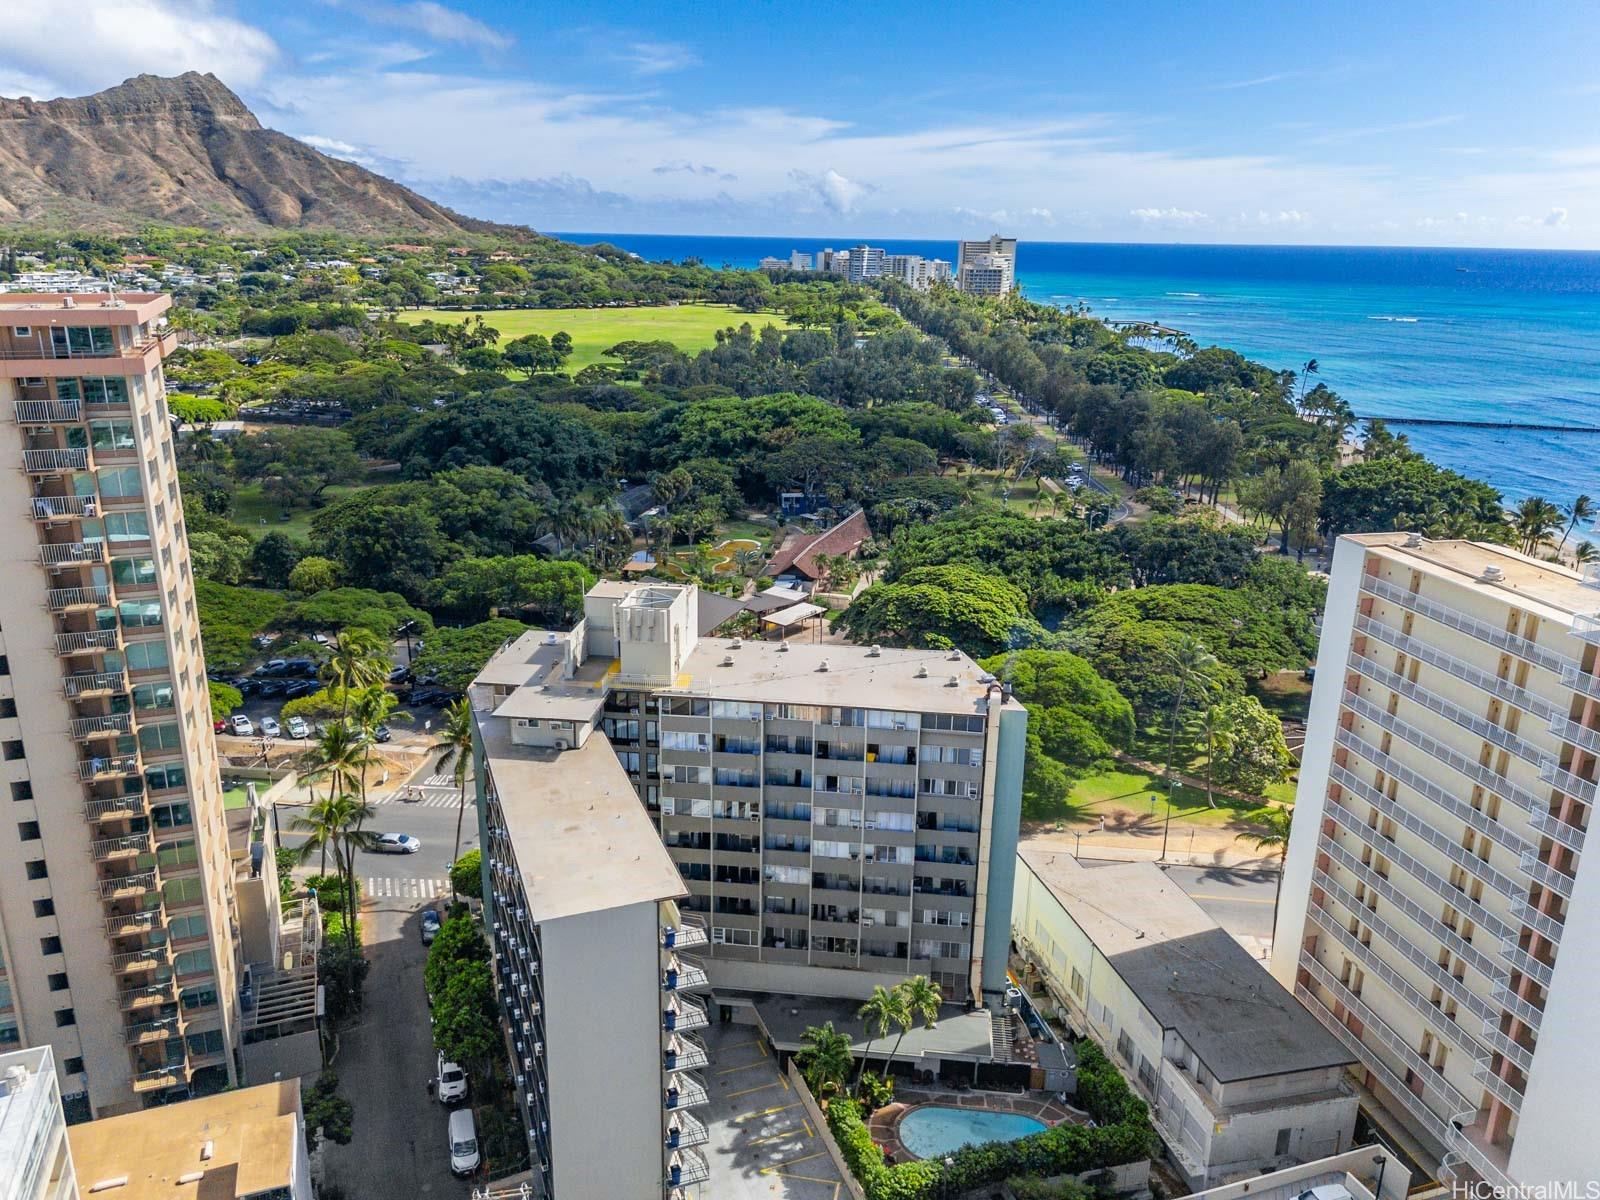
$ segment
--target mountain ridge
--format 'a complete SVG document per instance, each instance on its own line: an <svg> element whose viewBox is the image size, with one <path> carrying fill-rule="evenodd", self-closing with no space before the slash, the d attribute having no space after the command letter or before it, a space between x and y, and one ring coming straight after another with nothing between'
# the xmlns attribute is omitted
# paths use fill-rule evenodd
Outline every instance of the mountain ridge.
<svg viewBox="0 0 1600 1200"><path fill-rule="evenodd" d="M468 218L360 165L328 155L262 124L244 102L214 75L189 72L175 77L140 75L93 95L46 100L0 97L0 224L62 226L108 233L128 233L150 223L194 225L226 233L258 233L277 230L328 230L366 236L391 234L528 236L528 229Z"/></svg>

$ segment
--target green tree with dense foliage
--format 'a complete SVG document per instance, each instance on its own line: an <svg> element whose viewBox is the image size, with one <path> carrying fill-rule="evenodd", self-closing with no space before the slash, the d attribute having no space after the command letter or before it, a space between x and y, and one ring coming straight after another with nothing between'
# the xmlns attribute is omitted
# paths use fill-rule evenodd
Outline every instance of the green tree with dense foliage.
<svg viewBox="0 0 1600 1200"><path fill-rule="evenodd" d="M449 705L444 711L444 717L439 736L430 749L438 754L437 765L439 770L450 770L458 792L458 812L452 862L460 859L460 845L468 778L471 770L474 739L476 728L471 702L464 697ZM452 897L456 894L455 880L452 874Z"/></svg>
<svg viewBox="0 0 1600 1200"><path fill-rule="evenodd" d="M450 866L452 894L478 899L482 899L481 850L473 849L455 859Z"/></svg>
<svg viewBox="0 0 1600 1200"><path fill-rule="evenodd" d="M1270 786L1288 780L1294 769L1294 762L1285 739L1281 721L1252 695L1223 700L1208 715L1208 779L1225 787L1260 795Z"/></svg>
<svg viewBox="0 0 1600 1200"><path fill-rule="evenodd" d="M977 655L993 654L1002 649L1036 644L1044 634L1029 610L1024 592L1000 576L970 567L953 565L918 567L901 574L894 582L875 584L860 595L834 623L857 642L939 649L957 647Z"/></svg>
<svg viewBox="0 0 1600 1200"><path fill-rule="evenodd" d="M835 1030L832 1020L821 1026L808 1026L801 1034L802 1048L795 1056L795 1061L812 1092L822 1099L839 1092L849 1074L852 1062L851 1042L848 1036Z"/></svg>
<svg viewBox="0 0 1600 1200"><path fill-rule="evenodd" d="M334 561L324 556L308 555L298 560L290 570L287 577L287 585L290 590L302 596L333 589L338 586L338 567Z"/></svg>
<svg viewBox="0 0 1600 1200"><path fill-rule="evenodd" d="M1431 537L1464 537L1502 542L1510 540L1510 531L1503 514L1501 494L1487 484L1436 465L1419 456L1395 456L1355 463L1332 472L1324 481L1320 525L1329 536L1400 529L1416 531Z"/></svg>
<svg viewBox="0 0 1600 1200"><path fill-rule="evenodd" d="M528 627L510 618L493 618L464 628L441 627L428 636L425 649L413 658L411 665L414 674L434 677L441 686L454 690L463 690L506 642L527 632Z"/></svg>
<svg viewBox="0 0 1600 1200"><path fill-rule="evenodd" d="M432 604L441 612L458 619L482 621L497 614L562 626L570 625L582 615L584 596L596 578L582 563L568 560L545 560L532 555L479 558L463 558L450 565L437 580L432 590Z"/></svg>

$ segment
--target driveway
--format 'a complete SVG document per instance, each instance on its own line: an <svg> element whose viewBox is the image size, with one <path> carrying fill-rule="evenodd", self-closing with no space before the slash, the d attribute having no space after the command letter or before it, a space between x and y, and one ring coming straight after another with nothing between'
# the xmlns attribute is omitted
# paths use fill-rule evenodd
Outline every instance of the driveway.
<svg viewBox="0 0 1600 1200"><path fill-rule="evenodd" d="M749 1026L715 1025L704 1032L712 1062L704 1073L712 1100L703 1117L710 1133L706 1153L712 1174L703 1192L707 1200L840 1200L847 1195L838 1172L798 1098L779 1071L775 1057L763 1045L758 1032Z"/></svg>

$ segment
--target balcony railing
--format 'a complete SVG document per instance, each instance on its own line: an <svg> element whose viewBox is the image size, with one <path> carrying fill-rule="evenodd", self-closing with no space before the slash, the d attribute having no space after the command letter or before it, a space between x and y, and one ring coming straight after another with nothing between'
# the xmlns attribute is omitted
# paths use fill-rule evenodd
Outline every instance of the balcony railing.
<svg viewBox="0 0 1600 1200"><path fill-rule="evenodd" d="M79 762L77 772L80 779L84 781L137 776L140 772L140 763L137 756L109 756L90 758Z"/></svg>
<svg viewBox="0 0 1600 1200"><path fill-rule="evenodd" d="M112 970L118 972L129 972L158 969L171 961L171 949L168 943L162 942L144 946L138 949L114 954L111 960Z"/></svg>
<svg viewBox="0 0 1600 1200"><path fill-rule="evenodd" d="M1392 600L1411 610L1439 623L1466 633L1500 649L1506 650L1549 670L1558 671L1572 661L1564 656L1544 648L1529 640L1495 627L1454 608L1422 597L1390 582L1363 574L1360 581L1361 588L1386 600Z"/></svg>
<svg viewBox="0 0 1600 1200"><path fill-rule="evenodd" d="M1574 616L1571 628L1574 635L1586 641L1595 642L1600 642L1600 614L1581 614Z"/></svg>
<svg viewBox="0 0 1600 1200"><path fill-rule="evenodd" d="M666 1174L666 1187L671 1188L689 1186L705 1182L711 1175L706 1159L697 1151L685 1148L670 1153Z"/></svg>
<svg viewBox="0 0 1600 1200"><path fill-rule="evenodd" d="M99 736L129 734L132 730L132 715L125 713L110 714L77 718L72 720L69 727L72 737L80 740Z"/></svg>
<svg viewBox="0 0 1600 1200"><path fill-rule="evenodd" d="M164 982L152 984L125 990L119 994L119 1007L125 1011L151 1004L172 1003L176 1000L174 984L169 980Z"/></svg>
<svg viewBox="0 0 1600 1200"><path fill-rule="evenodd" d="M133 1091L138 1092L146 1092L175 1086L184 1080L184 1067L181 1063L166 1067L138 1072L133 1077Z"/></svg>
<svg viewBox="0 0 1600 1200"><path fill-rule="evenodd" d="M1499 1028L1499 1015L1486 1022L1482 1035L1486 1054L1498 1052L1518 1066L1525 1073L1532 1069L1533 1051L1512 1039Z"/></svg>
<svg viewBox="0 0 1600 1200"><path fill-rule="evenodd" d="M1468 662L1372 618L1358 615L1355 621L1357 631L1380 640L1414 658L1443 670L1468 684L1540 717L1548 717L1554 712L1553 706L1543 698Z"/></svg>
<svg viewBox="0 0 1600 1200"><path fill-rule="evenodd" d="M1352 655L1351 664L1360 674L1390 689L1491 743L1531 763L1538 763L1543 756L1541 749L1501 727L1444 698L1365 657Z"/></svg>
<svg viewBox="0 0 1600 1200"><path fill-rule="evenodd" d="M105 563L107 557L105 542L65 542L41 544L39 548L40 563L46 566Z"/></svg>
<svg viewBox="0 0 1600 1200"><path fill-rule="evenodd" d="M663 1029L667 1031L688 1031L706 1028L709 1024L709 1016L704 1004L680 993L675 993L668 1004L663 1008Z"/></svg>
<svg viewBox="0 0 1600 1200"><path fill-rule="evenodd" d="M1540 764L1539 779L1553 785L1566 795L1586 803L1593 804L1600 789L1600 784L1586 780L1560 767L1558 759L1552 756L1542 760Z"/></svg>
<svg viewBox="0 0 1600 1200"><path fill-rule="evenodd" d="M30 474L54 474L66 471L87 470L89 466L89 451L85 448L69 448L65 449L28 449L23 451L23 468Z"/></svg>
<svg viewBox="0 0 1600 1200"><path fill-rule="evenodd" d="M679 992L707 987L709 983L708 975L703 968L684 961L670 962L663 965L662 976L662 989L667 992Z"/></svg>
<svg viewBox="0 0 1600 1200"><path fill-rule="evenodd" d="M159 880L155 871L143 871L102 879L97 887L102 900L111 901L151 894L159 888Z"/></svg>
<svg viewBox="0 0 1600 1200"><path fill-rule="evenodd" d="M706 925L700 919L685 915L680 915L675 925L663 927L661 933L661 945L669 949L686 949L707 944L708 940Z"/></svg>
<svg viewBox="0 0 1600 1200"><path fill-rule="evenodd" d="M1555 891L1565 898L1571 899L1575 883L1573 877L1568 875L1540 859L1536 853L1523 854L1520 863L1522 871L1538 883Z"/></svg>
<svg viewBox="0 0 1600 1200"><path fill-rule="evenodd" d="M1511 969L1532 978L1542 986L1548 988L1553 978L1553 968L1535 957L1528 951L1524 949L1514 940L1506 940L1501 947L1501 954Z"/></svg>
<svg viewBox="0 0 1600 1200"><path fill-rule="evenodd" d="M143 815L146 811L147 803L145 795L141 792L91 800L85 803L84 810L85 819L92 822L106 820L121 820Z"/></svg>
<svg viewBox="0 0 1600 1200"><path fill-rule="evenodd" d="M182 1018L176 1014L150 1021L138 1022L127 1026L125 1030L125 1041L129 1044L143 1044L176 1036L181 1036L184 1025Z"/></svg>
<svg viewBox="0 0 1600 1200"><path fill-rule="evenodd" d="M119 649L120 643L120 632L116 627L86 631L76 631L57 634L55 638L56 654L63 656L88 652Z"/></svg>
<svg viewBox="0 0 1600 1200"><path fill-rule="evenodd" d="M93 585L86 587L72 587L48 589L46 595L47 607L52 611L63 611L78 607L100 607L109 603L111 596L109 585Z"/></svg>
<svg viewBox="0 0 1600 1200"><path fill-rule="evenodd" d="M1546 810L1535 810L1530 816L1530 823L1537 832L1576 852L1581 851L1585 840L1585 830L1563 820L1553 812Z"/></svg>
<svg viewBox="0 0 1600 1200"><path fill-rule="evenodd" d="M105 918L104 925L108 936L116 937L136 936L147 932L163 923L164 910L159 906L131 913L110 915Z"/></svg>
<svg viewBox="0 0 1600 1200"><path fill-rule="evenodd" d="M1520 1113L1524 1097L1522 1093L1495 1072L1491 1059L1483 1059L1475 1063L1473 1074L1475 1079L1483 1084L1490 1094L1510 1108L1513 1112Z"/></svg>
<svg viewBox="0 0 1600 1200"><path fill-rule="evenodd" d="M686 1111L676 1111L668 1121L666 1135L666 1145L668 1149L704 1145L709 1139L708 1130L701 1122Z"/></svg>
<svg viewBox="0 0 1600 1200"><path fill-rule="evenodd" d="M680 1071L701 1068L709 1065L710 1057L704 1046L695 1037L675 1032L666 1042L663 1048L663 1069L668 1072Z"/></svg>
<svg viewBox="0 0 1600 1200"><path fill-rule="evenodd" d="M1348 693L1343 701L1348 709L1422 750L1432 759L1443 763L1467 778L1527 811L1541 806L1532 795L1507 778L1479 764L1448 745L1390 714L1364 697Z"/></svg>
<svg viewBox="0 0 1600 1200"><path fill-rule="evenodd" d="M669 1111L702 1107L709 1103L709 1094L702 1079L692 1073L681 1073L673 1076L668 1082L664 1091L664 1107Z"/></svg>
<svg viewBox="0 0 1600 1200"><path fill-rule="evenodd" d="M152 846L151 837L147 831L118 837L97 840L91 843L91 857L97 861L105 862L149 852Z"/></svg>
<svg viewBox="0 0 1600 1200"><path fill-rule="evenodd" d="M34 425L75 423L81 420L81 406L78 400L21 400L14 403L15 422L20 425Z"/></svg>
<svg viewBox="0 0 1600 1200"><path fill-rule="evenodd" d="M55 520L98 516L99 504L94 496L69 496L37 496L30 501L30 514L34 520L47 522Z"/></svg>
<svg viewBox="0 0 1600 1200"><path fill-rule="evenodd" d="M1555 716L1550 719L1549 725L1551 732L1564 741L1582 748L1596 754L1600 754L1600 731L1584 726L1563 716Z"/></svg>

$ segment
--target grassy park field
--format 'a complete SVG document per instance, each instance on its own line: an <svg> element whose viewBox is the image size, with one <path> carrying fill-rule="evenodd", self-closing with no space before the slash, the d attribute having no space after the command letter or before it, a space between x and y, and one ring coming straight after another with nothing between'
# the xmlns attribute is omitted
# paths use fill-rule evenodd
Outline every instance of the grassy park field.
<svg viewBox="0 0 1600 1200"><path fill-rule="evenodd" d="M787 320L779 313L749 314L727 305L687 304L657 307L555 309L506 309L479 313L422 309L400 312L400 321L466 321L482 316L486 324L500 331L500 344L534 332L548 337L563 330L573 339L574 349L564 368L573 374L594 363L616 363L603 357L603 351L622 341L665 340L691 354L714 345L716 331L749 322L755 329L771 323L786 328Z"/></svg>

